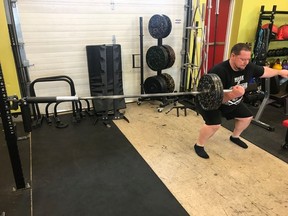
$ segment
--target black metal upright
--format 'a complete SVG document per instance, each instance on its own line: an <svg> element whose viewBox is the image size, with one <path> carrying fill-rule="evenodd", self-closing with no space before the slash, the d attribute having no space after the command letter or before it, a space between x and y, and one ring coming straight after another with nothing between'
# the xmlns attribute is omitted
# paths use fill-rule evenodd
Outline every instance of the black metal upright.
<svg viewBox="0 0 288 216"><path fill-rule="evenodd" d="M140 17L139 20L140 36L139 34L140 38L140 67L141 81L141 85L140 83L141 87L141 94L144 94L144 85L143 87L144 81L144 56L143 52L144 54L143 41L143 17Z"/></svg>
<svg viewBox="0 0 288 216"><path fill-rule="evenodd" d="M7 145L11 163L13 171L13 173L17 189L24 189L26 185L24 179L21 161L18 149L17 140L16 130L13 122L12 117L10 110L10 104L8 101L7 93L5 85L4 78L1 66L0 64L0 109L2 122L5 134L5 137Z"/></svg>
<svg viewBox="0 0 288 216"><path fill-rule="evenodd" d="M24 48L24 40L23 40L19 17L17 8L16 1L10 0L6 0L4 1L5 5L5 9L8 28L10 37L11 45L13 53L18 79L21 95L22 97L27 96L29 91L28 91L30 83L30 78L28 69L29 65L29 61L26 58L26 54Z"/></svg>
<svg viewBox="0 0 288 216"><path fill-rule="evenodd" d="M192 14L193 16L192 9L192 0L187 0L187 2L185 6L185 15L184 26L182 50L181 55L182 53L181 66L181 76L180 91L186 91L187 89L187 80L188 68L186 63L189 62L189 53L190 41L191 31L187 28L192 26Z"/></svg>

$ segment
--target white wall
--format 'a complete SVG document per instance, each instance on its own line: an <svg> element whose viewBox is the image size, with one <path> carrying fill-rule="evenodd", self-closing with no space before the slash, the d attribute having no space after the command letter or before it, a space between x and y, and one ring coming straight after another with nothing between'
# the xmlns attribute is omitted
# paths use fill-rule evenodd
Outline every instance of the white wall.
<svg viewBox="0 0 288 216"><path fill-rule="evenodd" d="M136 94L140 93L140 69L132 69L132 54L140 54L139 34L139 17L143 17L144 50L145 78L156 74L157 72L152 71L147 67L145 57L146 52L149 47L157 44L157 40L151 37L148 30L148 23L150 18L155 14L164 14L170 17L172 24L172 29L171 33L167 38L163 39L163 44L168 44L174 49L176 56L176 60L174 66L162 72L168 73L173 77L177 88L178 88L180 80L181 55L184 14L184 0L106 0L19 0L17 3L27 58L33 66L29 68L30 76L32 81L37 78L42 77L58 75L68 75L74 80L78 96L89 96L90 94L86 54L86 45L112 44L113 34L116 38L116 43L121 45L122 51L122 62L124 94ZM57 82L50 84L36 84L36 94L40 96L49 95L69 95L69 88L61 88L61 82ZM66 105L62 105L63 109L67 109Z"/></svg>

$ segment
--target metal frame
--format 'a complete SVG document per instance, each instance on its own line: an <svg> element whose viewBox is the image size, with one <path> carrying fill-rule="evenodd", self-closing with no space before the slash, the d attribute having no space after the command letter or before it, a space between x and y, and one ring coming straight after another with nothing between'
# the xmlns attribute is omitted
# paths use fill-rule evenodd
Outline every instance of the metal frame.
<svg viewBox="0 0 288 216"><path fill-rule="evenodd" d="M12 116L10 110L10 104L7 99L7 93L5 85L4 78L2 71L1 64L0 66L0 105L1 117L4 130L5 133L5 137L8 149L10 160L12 167L14 178L16 185L16 189L22 189L26 187L26 184L24 179L22 166L18 148L17 141L16 129L12 119Z"/></svg>
<svg viewBox="0 0 288 216"><path fill-rule="evenodd" d="M269 95L270 97L270 80L269 78L265 78L265 87L264 98L255 117L252 119L252 123L265 129L269 131L274 131L275 129L275 128L268 124L261 121L260 120L260 119L267 104L271 103L270 102Z"/></svg>

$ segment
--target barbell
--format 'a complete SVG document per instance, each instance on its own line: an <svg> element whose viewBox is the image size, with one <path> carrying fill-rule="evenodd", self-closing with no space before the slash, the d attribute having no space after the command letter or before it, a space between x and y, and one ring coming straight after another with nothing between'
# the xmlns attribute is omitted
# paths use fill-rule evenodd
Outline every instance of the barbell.
<svg viewBox="0 0 288 216"><path fill-rule="evenodd" d="M219 108L223 100L224 92L230 92L233 90L224 90L222 83L218 75L214 74L206 74L201 77L197 87L197 91L182 92L166 93L140 94L130 95L101 95L84 97L72 96L60 96L30 97L26 97L21 100L28 103L43 103L71 101L90 100L94 100L98 99L102 100L107 99L116 100L114 99L135 98L157 98L168 97L187 96L191 95L196 96L196 102L205 110L214 110Z"/></svg>

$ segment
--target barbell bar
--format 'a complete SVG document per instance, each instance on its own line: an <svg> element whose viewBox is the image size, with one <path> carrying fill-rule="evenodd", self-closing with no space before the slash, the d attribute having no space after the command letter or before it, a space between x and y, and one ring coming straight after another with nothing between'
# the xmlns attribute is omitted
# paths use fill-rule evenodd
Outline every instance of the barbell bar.
<svg viewBox="0 0 288 216"><path fill-rule="evenodd" d="M102 100L109 99L116 100L114 99L134 98L151 98L156 97L154 98L168 97L185 96L202 94L206 92L191 91L189 92L185 92L165 93L161 93L145 94L125 95L106 95L88 96L84 97L74 96L48 96L36 97L38 96L32 97L26 97L22 99L26 100L29 103L43 103L69 101L89 100L93 100L98 99ZM228 89L227 91L226 89L222 91L225 92L230 92L233 90Z"/></svg>
<svg viewBox="0 0 288 216"><path fill-rule="evenodd" d="M58 96L36 97L26 97L20 100L29 103L44 103L59 102L70 101L91 100L95 100L97 99L102 100L109 99L116 100L114 99L135 98L151 98L156 97L154 98L168 97L185 96L192 95L196 96L196 102L205 110L214 110L219 108L222 103L224 94L226 92L231 92L231 89L224 89L221 81L218 75L214 74L206 74L201 77L198 84L197 91L182 92L166 93L140 94L132 95L101 95L84 97L72 96Z"/></svg>

